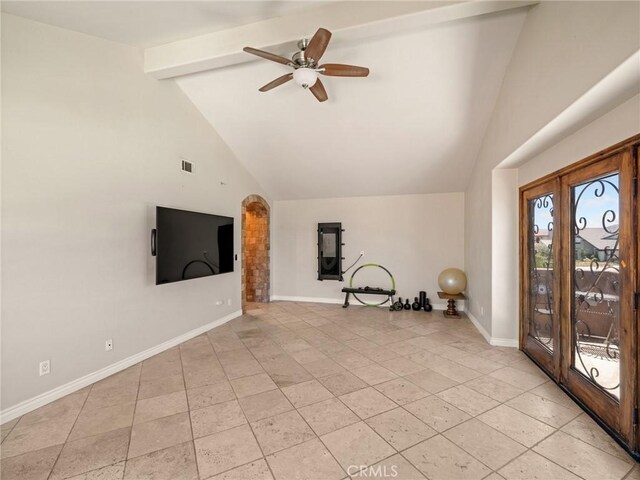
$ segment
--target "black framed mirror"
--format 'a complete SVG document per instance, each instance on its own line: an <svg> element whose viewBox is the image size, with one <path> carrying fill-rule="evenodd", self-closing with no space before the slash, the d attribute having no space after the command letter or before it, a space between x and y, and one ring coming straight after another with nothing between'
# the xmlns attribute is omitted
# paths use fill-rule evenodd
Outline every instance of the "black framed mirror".
<svg viewBox="0 0 640 480"><path fill-rule="evenodd" d="M317 259L318 261L318 280L343 280L342 271L342 232L341 223L319 223L317 231L318 235L317 247L318 251Z"/></svg>

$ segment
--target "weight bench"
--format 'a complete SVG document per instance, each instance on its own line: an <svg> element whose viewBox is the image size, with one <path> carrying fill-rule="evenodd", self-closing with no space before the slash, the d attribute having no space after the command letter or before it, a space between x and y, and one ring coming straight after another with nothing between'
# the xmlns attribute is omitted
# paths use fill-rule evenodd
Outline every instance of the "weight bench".
<svg viewBox="0 0 640 480"><path fill-rule="evenodd" d="M381 288L371 287L365 286L367 287L361 288L343 287L342 292L346 294L344 303L342 308L347 308L349 305L349 297L352 293L357 300L356 294L364 294L385 295L389 298L378 305L384 304L388 299L393 305L393 297L396 293L395 289L387 290ZM358 299L361 303L366 304Z"/></svg>

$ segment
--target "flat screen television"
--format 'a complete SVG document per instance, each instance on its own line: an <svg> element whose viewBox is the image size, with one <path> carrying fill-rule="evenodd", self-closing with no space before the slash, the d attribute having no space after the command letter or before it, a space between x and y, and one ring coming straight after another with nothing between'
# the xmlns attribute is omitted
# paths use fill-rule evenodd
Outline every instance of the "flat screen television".
<svg viewBox="0 0 640 480"><path fill-rule="evenodd" d="M156 228L153 233L152 242L156 257L156 285L233 272L234 268L234 218L161 207L157 206L156 211Z"/></svg>

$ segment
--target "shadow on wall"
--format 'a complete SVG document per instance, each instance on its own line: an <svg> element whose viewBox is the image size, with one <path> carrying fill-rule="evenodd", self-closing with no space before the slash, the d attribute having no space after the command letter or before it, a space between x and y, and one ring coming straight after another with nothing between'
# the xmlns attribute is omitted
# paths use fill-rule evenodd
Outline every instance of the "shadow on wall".
<svg viewBox="0 0 640 480"><path fill-rule="evenodd" d="M242 307L245 312L247 302L259 302L264 303L269 302L270 276L269 262L270 250L270 208L267 202L261 197L257 195L249 195L242 203Z"/></svg>

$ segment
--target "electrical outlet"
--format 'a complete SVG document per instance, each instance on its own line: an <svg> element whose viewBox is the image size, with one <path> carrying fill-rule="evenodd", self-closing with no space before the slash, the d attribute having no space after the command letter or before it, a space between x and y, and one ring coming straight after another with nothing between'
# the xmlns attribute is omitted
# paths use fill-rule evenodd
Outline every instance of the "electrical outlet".
<svg viewBox="0 0 640 480"><path fill-rule="evenodd" d="M227 305L230 306L232 305L232 301L231 298L228 298L227 301Z"/></svg>
<svg viewBox="0 0 640 480"><path fill-rule="evenodd" d="M105 341L105 351L111 351L113 348L113 343L112 339L109 339Z"/></svg>
<svg viewBox="0 0 640 480"><path fill-rule="evenodd" d="M216 305L219 306L223 305L224 302L222 300L218 300L217 302L216 300Z"/></svg>
<svg viewBox="0 0 640 480"><path fill-rule="evenodd" d="M365 252L363 249L361 252L360 250L360 255L363 256L364 256Z"/></svg>
<svg viewBox="0 0 640 480"><path fill-rule="evenodd" d="M480 310L480 314L482 318L484 315L484 307L481 307Z"/></svg>
<svg viewBox="0 0 640 480"><path fill-rule="evenodd" d="M47 375L50 373L50 360L46 360L39 363L39 374L40 376Z"/></svg>

